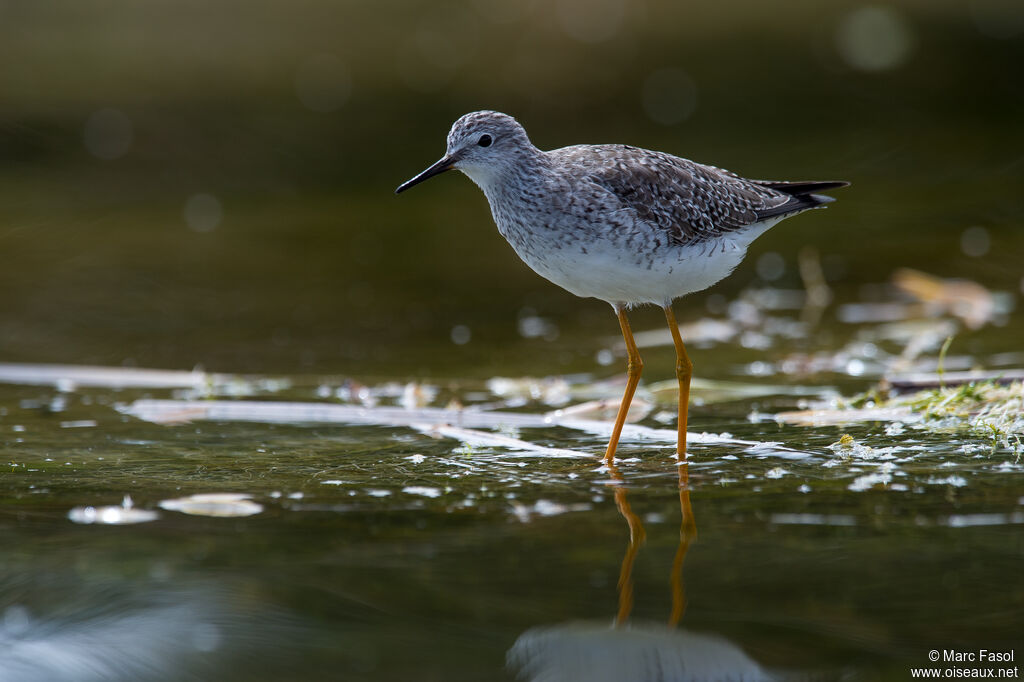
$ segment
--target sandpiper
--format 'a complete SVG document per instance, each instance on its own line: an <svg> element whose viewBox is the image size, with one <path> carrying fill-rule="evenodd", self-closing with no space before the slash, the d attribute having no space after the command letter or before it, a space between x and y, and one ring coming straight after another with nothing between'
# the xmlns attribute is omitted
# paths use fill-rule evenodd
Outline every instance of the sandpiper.
<svg viewBox="0 0 1024 682"><path fill-rule="evenodd" d="M396 194L451 168L461 170L484 191L498 229L523 261L540 275L576 295L608 301L618 317L628 356L628 381L604 458L613 462L621 431L643 367L625 312L630 306L651 303L663 307L676 349L679 388L677 456L685 459L688 403L692 365L680 335L671 305L675 298L706 289L727 276L741 262L750 243L782 219L835 200L817 193L846 186L842 181L790 182L745 179L728 171L660 152L624 145L577 145L543 152L531 143L524 128L512 117L495 111L476 111L458 118L448 134L446 154L437 162L396 189Z"/></svg>

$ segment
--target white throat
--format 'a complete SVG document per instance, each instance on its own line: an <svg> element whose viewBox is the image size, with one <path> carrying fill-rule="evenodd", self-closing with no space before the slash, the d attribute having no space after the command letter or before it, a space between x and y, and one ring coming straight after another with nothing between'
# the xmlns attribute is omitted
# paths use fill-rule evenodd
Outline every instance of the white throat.
<svg viewBox="0 0 1024 682"><path fill-rule="evenodd" d="M506 174L492 166L475 165L463 166L459 165L455 167L472 180L485 194L489 195L495 191L504 183Z"/></svg>

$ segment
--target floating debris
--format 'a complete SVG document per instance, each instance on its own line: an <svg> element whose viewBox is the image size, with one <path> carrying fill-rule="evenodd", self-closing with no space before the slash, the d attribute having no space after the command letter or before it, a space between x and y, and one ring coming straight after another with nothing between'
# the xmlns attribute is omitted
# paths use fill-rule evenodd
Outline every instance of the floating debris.
<svg viewBox="0 0 1024 682"><path fill-rule="evenodd" d="M1024 370L1016 369L1009 369L996 371L982 371L924 372L887 376L883 383L883 389L887 388L902 393L911 390L929 389L960 386L966 384L992 383L1006 385L1016 382L1024 382Z"/></svg>
<svg viewBox="0 0 1024 682"><path fill-rule="evenodd" d="M126 495L120 506L81 506L72 508L68 513L68 519L75 523L83 524L126 525L153 521L159 518L159 514L155 510L135 509L130 496Z"/></svg>
<svg viewBox="0 0 1024 682"><path fill-rule="evenodd" d="M427 406L436 400L439 391L436 386L415 382L409 382L404 387L399 402L400 406L407 409L415 409Z"/></svg>
<svg viewBox="0 0 1024 682"><path fill-rule="evenodd" d="M300 424L332 423L378 425L410 425L428 423L448 423L474 427L496 427L503 424L530 426L550 426L550 422L542 415L510 412L499 413L472 409L419 408L415 409L387 406L376 407L307 402L189 400L169 400L143 399L118 408L122 412L149 422L168 424L197 420Z"/></svg>
<svg viewBox="0 0 1024 682"><path fill-rule="evenodd" d="M386 385L375 390L352 379L345 379L342 384L333 390L333 397L344 402L359 403L368 407L377 406L379 396L383 392L387 393L392 386ZM320 397L330 397L332 393L330 387L326 385L321 385L317 392ZM404 391L404 388L399 388L398 391ZM400 392L394 395L401 395Z"/></svg>
<svg viewBox="0 0 1024 682"><path fill-rule="evenodd" d="M858 492L869 490L879 485L884 486L890 483L892 479L892 474L883 472L877 472L855 478L853 482L847 486L848 490Z"/></svg>
<svg viewBox="0 0 1024 682"><path fill-rule="evenodd" d="M698 346L729 342L735 338L741 331L740 325L734 320L710 318L702 318L696 322L679 325L680 334L687 344ZM634 340L639 348L646 348L662 346L670 346L674 344L670 329L658 329L634 332Z"/></svg>
<svg viewBox="0 0 1024 682"><path fill-rule="evenodd" d="M855 341L836 351L820 351L813 353L792 352L774 363L759 360L751 363L744 368L744 373L750 376L770 376L778 374L797 377L816 377L824 373L835 373L858 377L865 376L880 376L888 370L887 358L880 356L874 344Z"/></svg>
<svg viewBox="0 0 1024 682"><path fill-rule="evenodd" d="M175 511L191 515L227 518L232 517L243 517L258 514L263 511L263 506L251 500L252 495L240 493L203 493L185 497L164 500L159 503L160 508L170 511Z"/></svg>
<svg viewBox="0 0 1024 682"><path fill-rule="evenodd" d="M14 384L55 386L67 391L77 387L97 387L117 389L134 388L199 388L214 382L225 382L228 375L214 375L198 370L184 371L92 366L19 363L0 363L0 382Z"/></svg>
<svg viewBox="0 0 1024 682"><path fill-rule="evenodd" d="M739 297L723 306L728 318L705 317L692 322L679 325L680 334L687 344L697 347L705 347L736 341L747 348L765 348L771 346L775 337L798 338L806 334L808 320L801 321L783 317L765 315L763 311L788 310L803 310L806 316L808 307L814 308L820 313L822 301L827 304L827 293L824 297L821 290L817 290L809 296L805 291L768 288L744 290ZM634 339L638 347L645 348L664 346L672 346L673 342L670 330L663 328L634 332ZM621 340L616 347L621 348Z"/></svg>
<svg viewBox="0 0 1024 682"><path fill-rule="evenodd" d="M740 295L741 299L751 302L758 308L762 310L801 310L806 305L808 296L806 290L796 289L783 289L771 287L749 288L743 290Z"/></svg>
<svg viewBox="0 0 1024 682"><path fill-rule="evenodd" d="M534 456L573 458L591 458L589 454L584 452L546 447L537 445L521 440L502 435L439 424L429 425L411 425L423 433L437 437L445 437L454 439L468 445L490 447L498 447L514 451L519 451Z"/></svg>
<svg viewBox="0 0 1024 682"><path fill-rule="evenodd" d="M835 388L829 386L813 387L733 381L711 380L694 377L691 381L691 399L700 404L711 404L737 400L746 400L771 396L822 396L836 394ZM665 404L674 403L678 398L678 382L674 379L654 383L648 386L648 390L657 401Z"/></svg>
<svg viewBox="0 0 1024 682"><path fill-rule="evenodd" d="M589 457L593 454L568 450L546 448L497 434L474 431L479 428L501 430L511 427L548 429L558 427L585 432L607 440L614 426L611 421L566 418L553 414L486 411L469 407L462 409L422 408L415 410L384 406L372 408L357 406L304 402L236 401L205 400L197 401L143 399L117 408L123 413L158 424L173 424L195 420L302 424L368 424L406 427L470 442L486 437L486 445L524 450L528 444L531 452L544 452L550 456ZM806 457L807 453L783 446L780 442L736 439L727 434L687 432L689 444L743 446L760 455L773 455L793 458ZM625 424L621 435L622 441L659 442L667 446L676 444L676 429L656 429L635 424Z"/></svg>
<svg viewBox="0 0 1024 682"><path fill-rule="evenodd" d="M843 323L860 325L867 323L890 322L898 322L921 316L924 312L921 306L905 302L854 302L838 305L836 312L837 318Z"/></svg>
<svg viewBox="0 0 1024 682"><path fill-rule="evenodd" d="M258 378L249 378L225 374L210 373L197 369L191 371L74 365L19 363L0 363L0 383L27 385L52 386L63 392L71 392L80 387L108 388L116 390L152 388L187 389L197 395L247 396L265 392L277 392L290 387L291 383L288 379Z"/></svg>
<svg viewBox="0 0 1024 682"><path fill-rule="evenodd" d="M840 450L849 450L856 446L856 440L849 434L843 434L839 440L829 446L829 447L835 451Z"/></svg>
<svg viewBox="0 0 1024 682"><path fill-rule="evenodd" d="M540 379L529 377L514 378L502 377L493 377L487 381L487 388L491 393L500 398L518 398L535 401L552 406L565 405L570 399L570 384L564 377L548 377Z"/></svg>
<svg viewBox="0 0 1024 682"><path fill-rule="evenodd" d="M779 525L814 525L837 526L857 526L856 517L848 515L804 513L774 513L769 517L771 523Z"/></svg>
<svg viewBox="0 0 1024 682"><path fill-rule="evenodd" d="M938 349L948 337L955 335L959 328L956 321L946 318L936 319L902 319L878 325L874 327L861 330L859 334L860 338L876 342L890 342L903 346L901 357L906 358L911 355L915 357L925 350ZM907 347L911 348L913 352L907 352Z"/></svg>
<svg viewBox="0 0 1024 682"><path fill-rule="evenodd" d="M906 427L904 423L899 421L895 421L887 426L885 429L885 434L888 436L893 437L901 435L906 432Z"/></svg>
<svg viewBox="0 0 1024 682"><path fill-rule="evenodd" d="M967 481L964 477L956 475L952 475L944 478L931 477L925 481L927 484L936 485L949 485L953 487L963 487L967 485Z"/></svg>
<svg viewBox="0 0 1024 682"><path fill-rule="evenodd" d="M943 525L955 528L963 528L979 526L995 526L1015 524L1024 524L1024 512L1014 512L1009 514L995 513L978 513L972 514L952 515L947 518L940 520L938 525Z"/></svg>
<svg viewBox="0 0 1024 682"><path fill-rule="evenodd" d="M548 500L542 499L536 502L532 505L514 504L512 508L513 513L518 520L523 523L528 523L535 517L547 517L560 515L566 513L573 512L586 511L592 509L592 505L588 503L564 504Z"/></svg>
<svg viewBox="0 0 1024 682"><path fill-rule="evenodd" d="M779 422L802 426L824 426L857 423L872 421L888 421L899 422L904 424L919 421L921 417L914 414L909 406L888 407L848 408L836 408L830 403L828 407L778 413L774 417Z"/></svg>
<svg viewBox="0 0 1024 682"><path fill-rule="evenodd" d="M1024 382L1014 381L1005 386L994 380L915 392L909 395L886 398L877 393L877 402L864 407L847 407L841 404L833 404L796 412L784 412L776 415L777 420L787 423L812 426L870 421L890 421L904 424L913 423L932 430L962 429L975 436L990 439L993 447L1001 446L1017 451L1022 447L1020 436L1024 434ZM855 404L859 399L854 399L846 404Z"/></svg>
<svg viewBox="0 0 1024 682"><path fill-rule="evenodd" d="M407 486L402 489L403 493L431 498L436 498L440 497L442 493L441 489L435 487L421 486Z"/></svg>
<svg viewBox="0 0 1024 682"><path fill-rule="evenodd" d="M992 321L999 310L996 297L982 285L971 281L959 279L945 279L907 268L902 268L893 273L893 283L899 290L932 307L936 314L949 313L961 319L970 329L977 329Z"/></svg>
<svg viewBox="0 0 1024 682"><path fill-rule="evenodd" d="M620 402L626 383L626 376L617 374L605 379L595 380L587 376L583 376L570 384L571 397L575 400L609 400ZM634 399L648 400L647 390L643 384L637 387Z"/></svg>
<svg viewBox="0 0 1024 682"><path fill-rule="evenodd" d="M60 428L87 428L96 427L98 423L96 420L90 419L84 419L82 420L78 420L64 421L60 422Z"/></svg>
<svg viewBox="0 0 1024 682"><path fill-rule="evenodd" d="M1024 434L1024 382L1014 382L1006 386L990 381L924 391L904 397L893 398L891 402L907 405L917 413L921 414L925 425L941 428L956 427L964 428L975 435L992 439L993 446L1000 445L1017 450L1021 447L1020 435Z"/></svg>
<svg viewBox="0 0 1024 682"><path fill-rule="evenodd" d="M899 355L888 357L884 371L885 375L913 371L922 354L941 349L958 330L958 326L951 320L917 320L885 324L861 334L877 342L890 341L902 345ZM964 356L947 356L943 355L944 366L953 369L968 369L973 362L972 358Z"/></svg>
<svg viewBox="0 0 1024 682"><path fill-rule="evenodd" d="M573 418L607 420L611 420L615 418L620 405L621 399L601 399L588 401L559 409L549 414L555 419L566 418ZM641 398L634 397L627 412L626 422L636 422L645 418L655 408L652 403Z"/></svg>

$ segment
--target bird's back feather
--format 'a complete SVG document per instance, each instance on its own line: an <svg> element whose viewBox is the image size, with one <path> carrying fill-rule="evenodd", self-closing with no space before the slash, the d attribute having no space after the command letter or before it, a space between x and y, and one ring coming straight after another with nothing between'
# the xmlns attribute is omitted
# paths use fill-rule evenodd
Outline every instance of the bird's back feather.
<svg viewBox="0 0 1024 682"><path fill-rule="evenodd" d="M580 177L601 187L648 224L659 227L665 231L672 242L681 245L700 243L772 218L782 217L827 203L832 198L812 193L845 186L846 182L784 182L748 180L728 171L664 153L623 145L580 145L554 150L547 153L553 161Z"/></svg>

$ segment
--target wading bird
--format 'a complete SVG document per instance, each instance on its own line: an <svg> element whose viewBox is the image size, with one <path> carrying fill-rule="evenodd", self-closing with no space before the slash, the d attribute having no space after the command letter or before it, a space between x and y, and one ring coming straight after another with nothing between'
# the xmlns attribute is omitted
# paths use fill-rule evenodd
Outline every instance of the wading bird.
<svg viewBox="0 0 1024 682"><path fill-rule="evenodd" d="M483 190L500 233L532 270L575 295L608 301L618 317L628 356L628 381L604 458L613 462L621 431L643 367L625 312L631 305L654 304L663 307L676 349L679 390L677 455L685 458L689 390L692 368L672 308L673 299L708 288L731 273L743 258L750 243L782 219L835 200L817 193L848 185L841 181L793 182L750 180L736 174L667 154L625 145L577 145L541 152L530 141L523 127L512 117L492 110L465 114L454 123L448 135L446 153L439 161L397 188L396 194L449 169L461 170Z"/></svg>

